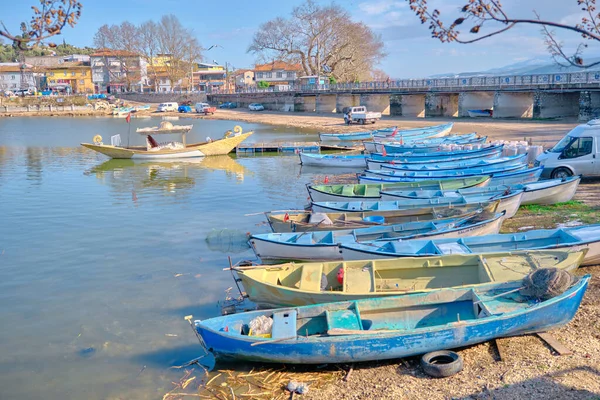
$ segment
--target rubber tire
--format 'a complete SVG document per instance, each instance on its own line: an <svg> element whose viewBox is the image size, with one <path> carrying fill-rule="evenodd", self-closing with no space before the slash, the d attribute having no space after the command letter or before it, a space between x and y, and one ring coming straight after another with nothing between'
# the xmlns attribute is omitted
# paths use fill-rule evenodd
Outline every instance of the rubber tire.
<svg viewBox="0 0 600 400"><path fill-rule="evenodd" d="M569 177L573 176L573 174L568 168L562 167L560 167L552 171L551 176L552 179L555 179ZM558 175L560 174L562 175L562 173L565 173L565 176L560 176Z"/></svg>
<svg viewBox="0 0 600 400"><path fill-rule="evenodd" d="M365 125L365 119L361 119L360 122L361 125Z"/></svg>
<svg viewBox="0 0 600 400"><path fill-rule="evenodd" d="M426 374L436 378L448 377L456 374L462 370L464 365L463 358L455 352L443 350L444 351L438 351L425 354L421 360L421 367ZM439 357L448 358L452 360L450 363L436 364L434 359Z"/></svg>

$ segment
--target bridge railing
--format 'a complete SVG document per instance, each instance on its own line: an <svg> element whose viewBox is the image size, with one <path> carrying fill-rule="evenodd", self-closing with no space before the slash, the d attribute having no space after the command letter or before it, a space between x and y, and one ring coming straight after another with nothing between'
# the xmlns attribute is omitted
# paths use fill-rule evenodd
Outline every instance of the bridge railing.
<svg viewBox="0 0 600 400"><path fill-rule="evenodd" d="M410 79L353 83L346 83L315 85L280 85L265 89L254 87L238 88L235 93L304 92L332 92L355 91L378 91L415 89L420 90L431 90L447 88L463 88L494 87L499 88L516 87L532 87L549 85L560 86L600 86L600 72L576 72L574 73L566 73L523 75L481 76L445 78Z"/></svg>

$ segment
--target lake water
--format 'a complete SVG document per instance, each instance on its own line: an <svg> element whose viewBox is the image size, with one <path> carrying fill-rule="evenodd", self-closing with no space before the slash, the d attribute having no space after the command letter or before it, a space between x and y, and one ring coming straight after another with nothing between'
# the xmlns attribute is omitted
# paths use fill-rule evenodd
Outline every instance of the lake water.
<svg viewBox="0 0 600 400"><path fill-rule="evenodd" d="M227 246L208 245L205 238L215 230L232 229L242 232L268 232L262 215L245 217L244 214L270 210L302 207L307 201L305 183L324 178L309 171L301 171L297 156L249 157L212 157L185 162L135 162L128 160L113 160L79 146L79 142L90 142L95 134L101 134L107 143L111 134L119 133L126 141L127 125L123 119L101 118L4 118L0 119L0 310L0 399L103 399L160 398L183 373L170 369L203 354L185 316L191 314L200 319L219 315L226 289L234 284L229 273L221 270L228 265L228 254L235 260L252 258L251 249L228 251ZM223 121L183 119L172 123L195 124L188 142L218 137L237 124L256 132L249 141L317 141L317 134L290 128ZM157 125L158 118L131 120L131 144L143 144L143 137L133 133L136 127Z"/></svg>

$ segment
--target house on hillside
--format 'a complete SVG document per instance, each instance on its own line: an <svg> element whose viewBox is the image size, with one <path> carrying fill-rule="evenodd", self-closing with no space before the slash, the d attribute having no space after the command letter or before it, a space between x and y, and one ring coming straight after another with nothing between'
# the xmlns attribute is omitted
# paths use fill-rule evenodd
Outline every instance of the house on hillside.
<svg viewBox="0 0 600 400"><path fill-rule="evenodd" d="M302 69L300 64L292 64L281 61L273 61L273 62L265 64L256 65L254 69L255 79L256 83L262 81L269 83L270 86L292 86L297 83L298 75Z"/></svg>
<svg viewBox="0 0 600 400"><path fill-rule="evenodd" d="M101 93L117 93L131 91L143 91L143 87L148 84L147 69L147 62L138 54L122 50L115 50L101 49L90 56L92 75L92 80L96 92Z"/></svg>
<svg viewBox="0 0 600 400"><path fill-rule="evenodd" d="M31 66L27 64L11 63L0 63L0 93L8 91L23 90L36 90L36 81Z"/></svg>
<svg viewBox="0 0 600 400"><path fill-rule="evenodd" d="M224 92L226 85L226 78L227 72L223 66L215 64L201 63L197 63L193 73L193 86L198 90L209 93L215 93Z"/></svg>
<svg viewBox="0 0 600 400"><path fill-rule="evenodd" d="M76 61L63 62L55 66L45 67L45 86L49 89L55 91L65 91L71 93L94 93L95 87L92 81L92 70L89 62Z"/></svg>
<svg viewBox="0 0 600 400"><path fill-rule="evenodd" d="M255 75L254 71L250 69L240 69L232 73L234 84L236 89L243 89L256 86Z"/></svg>

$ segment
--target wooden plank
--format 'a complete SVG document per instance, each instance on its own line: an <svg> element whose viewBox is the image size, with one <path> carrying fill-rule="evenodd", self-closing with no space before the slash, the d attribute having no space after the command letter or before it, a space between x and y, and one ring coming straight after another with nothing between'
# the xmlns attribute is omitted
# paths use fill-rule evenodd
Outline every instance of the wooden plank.
<svg viewBox="0 0 600 400"><path fill-rule="evenodd" d="M508 350L506 346L506 341L509 339L505 338L496 338L495 340L494 338L494 343L498 351L498 354L500 358L499 362L500 361L508 361Z"/></svg>
<svg viewBox="0 0 600 400"><path fill-rule="evenodd" d="M556 339L556 338L547 332L541 332L536 334L539 337L551 347L560 355L570 355L574 353L570 350Z"/></svg>

